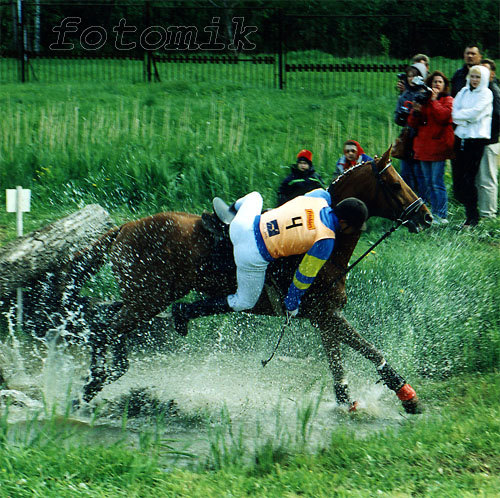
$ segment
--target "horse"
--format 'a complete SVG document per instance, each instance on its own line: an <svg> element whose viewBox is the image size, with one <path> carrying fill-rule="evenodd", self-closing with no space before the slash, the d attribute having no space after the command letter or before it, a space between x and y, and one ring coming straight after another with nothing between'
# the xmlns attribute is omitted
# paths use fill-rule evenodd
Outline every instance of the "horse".
<svg viewBox="0 0 500 498"><path fill-rule="evenodd" d="M75 298L86 280L96 273L105 262L109 260L123 299L110 316L110 321L93 334L91 344L90 374L83 390L83 400L89 402L109 383L123 375L128 369L127 340L139 326L147 323L173 303L194 290L211 297L218 297L236 292L236 273L233 265L222 268L214 263L215 236L207 227L200 215L183 212L161 212L111 229L93 245L76 255L66 270L65 285ZM301 305L301 317L308 319L319 331L332 376L337 403L354 408L344 376L340 343L345 343L373 363L386 386L395 392L407 413L418 413L421 407L415 391L386 361L382 353L363 337L350 325L341 312L346 303L345 284L346 269L361 234L338 233L334 250L303 299ZM352 167L332 182L328 189L335 204L348 197L357 197L366 203L370 215L397 221L406 216L404 224L410 231L415 233L430 226L433 218L424 204L403 180L391 164L389 148L381 158ZM289 257L270 263L266 275L266 283L284 297L301 257ZM279 315L282 311L276 307L270 293L263 292L251 313L262 315ZM112 366L107 365L105 358L109 348L113 354Z"/></svg>

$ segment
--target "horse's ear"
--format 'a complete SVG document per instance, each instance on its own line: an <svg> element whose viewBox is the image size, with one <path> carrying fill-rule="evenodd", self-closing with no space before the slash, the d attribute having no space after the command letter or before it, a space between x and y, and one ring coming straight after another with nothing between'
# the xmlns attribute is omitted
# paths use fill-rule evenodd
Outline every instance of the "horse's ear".
<svg viewBox="0 0 500 498"><path fill-rule="evenodd" d="M385 168L389 161L392 148L392 143L384 153L383 156L376 162L378 169L381 170Z"/></svg>

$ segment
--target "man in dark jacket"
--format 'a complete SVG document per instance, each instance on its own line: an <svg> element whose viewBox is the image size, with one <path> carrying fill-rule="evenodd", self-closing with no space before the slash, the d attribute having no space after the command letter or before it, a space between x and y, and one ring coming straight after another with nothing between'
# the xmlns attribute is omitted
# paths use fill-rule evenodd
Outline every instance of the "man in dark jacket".
<svg viewBox="0 0 500 498"><path fill-rule="evenodd" d="M496 65L494 61L490 59L483 59L480 63L490 70L490 79L489 88L493 94L493 106L491 130L491 137L485 147L480 164L478 173L475 181L478 192L478 206L480 216L484 218L492 218L496 217L497 211L498 185L498 158L500 151L499 135L500 127L500 91L499 82L495 75Z"/></svg>
<svg viewBox="0 0 500 498"><path fill-rule="evenodd" d="M283 180L279 188L278 192L277 207L298 196L302 195L318 188L325 188L323 181L319 174L315 170L312 161L312 152L304 149L297 154L297 162L291 166L291 174Z"/></svg>
<svg viewBox="0 0 500 498"><path fill-rule="evenodd" d="M472 43L467 45L464 52L464 60L465 64L461 68L456 71L451 80L451 96L454 98L457 94L466 84L466 78L469 71L470 67L480 64L482 56L481 49Z"/></svg>

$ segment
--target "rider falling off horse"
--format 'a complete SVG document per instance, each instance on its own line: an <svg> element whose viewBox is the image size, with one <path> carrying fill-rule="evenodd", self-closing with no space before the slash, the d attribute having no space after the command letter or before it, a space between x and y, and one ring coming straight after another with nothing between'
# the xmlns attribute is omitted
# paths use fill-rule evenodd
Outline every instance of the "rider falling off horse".
<svg viewBox="0 0 500 498"><path fill-rule="evenodd" d="M331 195L323 189L317 189L302 196L297 197L277 208L261 213L263 205L262 196L257 192L252 192L239 199L229 207L219 198L214 198L214 209L221 221L229 225L230 238L233 245L234 257L237 268L237 292L223 297L206 299L190 303L173 303L172 312L176 331L183 336L187 335L189 320L204 316L253 309L263 290L267 266L277 258L304 254L288 290L284 303L287 315L291 317L297 316L302 297L313 282L316 276L333 251L336 232L353 233L360 231L368 216L368 209L362 201L353 197L344 200L332 207Z"/></svg>

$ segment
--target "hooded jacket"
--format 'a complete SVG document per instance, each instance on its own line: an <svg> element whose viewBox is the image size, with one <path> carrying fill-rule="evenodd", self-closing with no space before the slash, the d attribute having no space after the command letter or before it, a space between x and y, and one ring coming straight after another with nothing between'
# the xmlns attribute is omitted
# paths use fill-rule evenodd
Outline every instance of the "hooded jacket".
<svg viewBox="0 0 500 498"><path fill-rule="evenodd" d="M452 117L453 121L456 125L455 134L458 138L465 139L490 139L491 133L491 128L493 95L490 89L488 88L490 72L486 67L478 65L472 67L467 76L467 84L456 96L453 103ZM470 83L470 72L477 67L481 73L481 79L477 88L471 90Z"/></svg>

